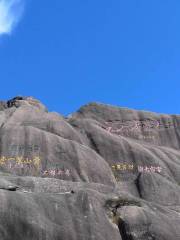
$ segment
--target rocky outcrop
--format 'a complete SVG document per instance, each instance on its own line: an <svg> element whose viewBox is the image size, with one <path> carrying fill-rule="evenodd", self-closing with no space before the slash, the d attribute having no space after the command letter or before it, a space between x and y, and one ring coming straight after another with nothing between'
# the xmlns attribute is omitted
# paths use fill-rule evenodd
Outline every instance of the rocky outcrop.
<svg viewBox="0 0 180 240"><path fill-rule="evenodd" d="M66 118L54 112L48 112L45 106L37 100L31 97L24 97L20 96L6 102L0 102L0 198L1 202L0 209L0 239L5 240L83 240L121 240L180 240L180 234L180 138L180 116L138 111L96 103L91 103L84 106Z"/></svg>

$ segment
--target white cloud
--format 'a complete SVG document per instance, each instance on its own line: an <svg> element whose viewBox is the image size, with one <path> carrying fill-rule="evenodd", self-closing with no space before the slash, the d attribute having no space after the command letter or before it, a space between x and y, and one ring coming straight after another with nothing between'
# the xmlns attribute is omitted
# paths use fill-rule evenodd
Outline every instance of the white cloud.
<svg viewBox="0 0 180 240"><path fill-rule="evenodd" d="M13 29L19 21L22 15L24 8L24 0L0 0L0 35L6 34L10 34L11 33Z"/></svg>

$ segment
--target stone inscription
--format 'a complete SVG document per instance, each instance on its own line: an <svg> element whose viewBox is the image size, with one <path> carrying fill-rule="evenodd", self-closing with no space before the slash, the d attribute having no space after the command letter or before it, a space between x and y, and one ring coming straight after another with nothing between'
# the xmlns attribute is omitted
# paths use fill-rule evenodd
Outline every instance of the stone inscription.
<svg viewBox="0 0 180 240"><path fill-rule="evenodd" d="M40 146L33 144L29 145L25 145L24 144L20 145L10 145L8 148L8 152L12 154L12 155L16 155L17 152L20 155L24 153L24 152L28 152L26 153L29 154L33 152L36 153L40 151Z"/></svg>
<svg viewBox="0 0 180 240"><path fill-rule="evenodd" d="M52 169L48 169L44 171L42 171L42 176L47 177L51 177L49 176L55 177L59 177L57 176L62 177L66 177L64 176L69 177L71 175L71 171L68 169L64 169L54 168Z"/></svg>
<svg viewBox="0 0 180 240"><path fill-rule="evenodd" d="M148 140L153 140L157 137L149 133L153 130L169 129L173 129L175 126L172 120L173 119L160 120L144 119L142 120L122 120L110 121L106 121L102 127L103 128L109 132L117 135L121 135L133 137L137 138L141 140L143 139ZM139 135L143 132L147 133L146 134L146 136L143 136Z"/></svg>
<svg viewBox="0 0 180 240"><path fill-rule="evenodd" d="M33 168L39 169L41 160L39 156L36 156L31 159L29 158L23 158L22 156L10 157L4 156L0 156L0 166L6 167L6 168L11 170L15 169L26 168L35 167Z"/></svg>
<svg viewBox="0 0 180 240"><path fill-rule="evenodd" d="M150 166L142 165L134 166L134 164L124 163L119 163L112 165L111 168L116 180L119 181L134 181L136 179L137 175L137 173L160 173L162 171L162 167L158 166Z"/></svg>

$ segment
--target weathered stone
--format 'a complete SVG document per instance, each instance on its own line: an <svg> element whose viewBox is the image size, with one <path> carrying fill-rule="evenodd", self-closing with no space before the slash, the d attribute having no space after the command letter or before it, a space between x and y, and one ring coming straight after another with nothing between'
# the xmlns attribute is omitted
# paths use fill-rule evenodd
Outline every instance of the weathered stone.
<svg viewBox="0 0 180 240"><path fill-rule="evenodd" d="M56 113L51 113L47 111L46 107L37 100L31 97L24 97L20 96L6 102L0 102L0 239L5 240L108 240L180 240L180 234L180 116L160 114L115 107L97 103L93 103L83 106L80 110L66 118Z"/></svg>

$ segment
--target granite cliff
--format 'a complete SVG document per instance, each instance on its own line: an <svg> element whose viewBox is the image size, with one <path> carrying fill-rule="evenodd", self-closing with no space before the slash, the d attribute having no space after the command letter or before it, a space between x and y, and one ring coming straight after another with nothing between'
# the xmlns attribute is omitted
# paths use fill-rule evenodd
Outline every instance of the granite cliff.
<svg viewBox="0 0 180 240"><path fill-rule="evenodd" d="M87 104L71 115L64 117L55 112L48 112L47 108L39 101L31 97L16 97L8 101L0 101L0 235L0 240L180 240L180 115L157 114L150 112L133 110L96 103Z"/></svg>

